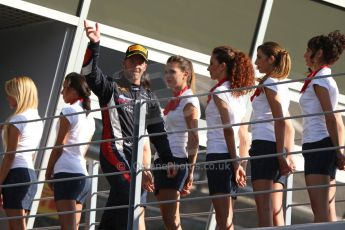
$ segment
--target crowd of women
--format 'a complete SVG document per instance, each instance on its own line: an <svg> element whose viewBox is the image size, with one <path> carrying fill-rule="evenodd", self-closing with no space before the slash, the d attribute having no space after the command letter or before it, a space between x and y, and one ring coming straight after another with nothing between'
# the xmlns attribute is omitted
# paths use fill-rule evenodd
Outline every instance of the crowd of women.
<svg viewBox="0 0 345 230"><path fill-rule="evenodd" d="M84 60L82 74L70 73L65 78L61 93L65 103L58 124L55 148L51 152L46 172L46 180L51 180L76 177L78 179L49 183L49 187L53 190L57 211L78 211L74 213L58 215L62 229L78 229L82 206L91 187L86 168L85 156L88 146L74 144L90 142L95 130L95 122L89 111L91 90L97 95L101 107L120 105L114 109L102 110L103 133L101 138L110 140L100 144L100 161L103 172L125 172L118 175L106 176L111 188L106 206L111 207L128 204L131 176L126 172L131 166L133 143L124 137L133 137L134 111L131 101L137 98L148 99L146 121L148 134L168 132L162 135L152 135L149 140L145 138L142 202L146 201L147 192L154 192L158 201L177 200L191 193L194 169L199 147L198 123L201 113L198 97L193 97L195 90L195 75L191 61L184 57L176 55L169 58L165 66L164 79L174 96L162 111L152 91L146 73L148 61L147 48L137 44L128 47L122 64L123 70L118 77L111 78L102 73L99 67L100 31L98 24L94 27L85 22L85 30L90 41ZM288 84L284 84L291 70L291 61L289 52L276 42L265 42L257 48L256 67L263 75L254 93L250 87L255 85L254 68L248 54L229 46L220 46L213 49L208 70L211 77L216 83L210 90L205 111L207 126L207 141L206 160L211 167L206 167L209 192L216 215L218 229L233 229L233 209L238 188L246 186L246 161L239 159L236 150L239 146L241 156L250 156L251 178L253 190L258 192L255 197L259 227L284 225L283 208L283 191L287 175L296 169L292 154L294 143L294 129L289 118L289 93ZM337 85L331 74L331 66L336 63L345 48L345 35L335 30L327 35L319 35L309 39L304 56L305 63L310 72L301 89L300 103L303 117L303 156L305 160L305 180L307 186L330 185L326 187L308 189L310 200L315 222L337 221L335 209L335 179L336 169L345 170L345 157L341 148L319 151L314 149L344 146L344 126L339 113L326 113L322 115L312 115L336 110L339 96ZM29 77L19 76L6 81L5 88L8 104L15 111L1 128L5 153L0 169L0 185L37 181L33 163L33 158L43 132L43 122L39 121L37 88ZM25 216L30 210L37 188L37 183L28 185L0 188L1 204L8 217ZM104 210L99 229L127 229L128 208L114 209ZM166 229L182 229L179 212L180 202L163 202L159 206ZM253 110L251 121L252 142L249 149L247 126L237 124L245 120L247 101L249 94ZM25 218L9 219L9 229L26 229ZM150 141L156 149L153 167L165 165L168 167L150 171L151 161ZM139 229L145 229L144 211L142 207ZM273 193L262 191L279 190ZM268 122L257 122L262 120L273 120Z"/></svg>

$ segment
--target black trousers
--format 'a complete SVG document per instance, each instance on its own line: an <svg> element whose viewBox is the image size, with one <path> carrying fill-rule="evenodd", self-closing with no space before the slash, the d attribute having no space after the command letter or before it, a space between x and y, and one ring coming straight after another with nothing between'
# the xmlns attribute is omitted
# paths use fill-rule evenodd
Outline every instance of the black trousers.
<svg viewBox="0 0 345 230"><path fill-rule="evenodd" d="M128 205L129 203L130 182L128 174L117 175L107 176L106 178L109 183L110 187L110 191L106 205L106 207L119 206L124 205ZM128 214L128 208L122 208L120 209L116 209L104 210L98 230L127 230ZM108 162L102 154L100 154L100 163L103 173L119 172L119 170L113 165Z"/></svg>

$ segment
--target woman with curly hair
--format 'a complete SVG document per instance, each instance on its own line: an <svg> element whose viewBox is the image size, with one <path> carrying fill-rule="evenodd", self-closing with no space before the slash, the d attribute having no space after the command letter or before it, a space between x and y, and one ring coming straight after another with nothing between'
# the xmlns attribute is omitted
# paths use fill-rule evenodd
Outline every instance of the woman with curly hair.
<svg viewBox="0 0 345 230"><path fill-rule="evenodd" d="M332 111L336 109L338 102L339 93L337 85L335 81L331 76L323 78L314 78L318 76L331 75L331 70L330 66L336 63L345 48L345 35L335 30L327 35L319 35L314 37L309 40L304 57L306 64L311 71L301 90L300 104L302 113L306 115L311 114ZM340 113L328 113L324 115L303 117L303 141L302 150L308 150L338 146L344 146L344 128ZM336 150L327 150L308 153L302 153L305 160L305 179L307 186L328 185L335 185L336 166L343 171L345 168L345 158L340 148ZM308 189L312 210L314 214L314 222L336 221L335 206L335 187L322 188Z"/></svg>
<svg viewBox="0 0 345 230"><path fill-rule="evenodd" d="M259 72L265 74L258 84L262 86L257 89L251 98L253 109L252 121L268 120L274 118L282 118L288 115L289 101L289 90L287 84L274 84L282 81L289 76L291 65L290 54L276 42L265 42L257 48L257 57L255 63ZM249 149L250 156L259 156L292 151L294 131L290 120L277 120L273 122L255 123L251 125L252 131L252 143L250 151ZM277 157L269 157L251 160L252 185L254 191L262 191L276 189L283 189L285 182L285 175L294 169L294 165L290 154L285 158L281 155ZM266 193L255 195L259 225L259 227L284 225L282 206L282 192Z"/></svg>
<svg viewBox="0 0 345 230"><path fill-rule="evenodd" d="M224 128L212 129L208 129L207 134L207 150L206 161L227 160L236 159L236 154L235 137L238 133L239 126L230 126L228 125L240 123L244 117L246 109L245 96L250 90L235 90L235 89L254 85L254 71L249 57L242 52L234 49L228 46L220 46L213 49L208 69L212 80L216 80L217 84L209 91L214 94L209 95L208 102L205 113L208 127L224 125ZM232 162L211 163L206 166L209 191L210 195L231 194L231 196L211 199L216 213L216 219L219 229L234 229L232 221L233 217L233 203L232 199L236 199L236 193L238 186L245 186L246 182L246 177L245 172L238 161L230 161ZM224 91L234 89L234 91L220 93Z"/></svg>

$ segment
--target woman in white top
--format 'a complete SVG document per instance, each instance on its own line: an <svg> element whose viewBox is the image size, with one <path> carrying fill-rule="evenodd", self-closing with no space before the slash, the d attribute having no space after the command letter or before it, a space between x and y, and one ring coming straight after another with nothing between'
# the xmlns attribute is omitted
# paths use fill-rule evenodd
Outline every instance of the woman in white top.
<svg viewBox="0 0 345 230"><path fill-rule="evenodd" d="M86 162L84 157L89 145L78 145L69 147L57 147L52 150L46 172L46 180L67 178L76 177L83 177L78 179L53 183L54 197L56 204L57 211L61 212L66 211L80 211L88 193L91 187L90 178L82 178L88 175L86 167ZM87 84L84 76L76 73L71 73L66 76L61 93L65 102L67 105L61 111L62 116L59 120L58 133L55 146L75 144L89 142L94 134L95 128L94 118L88 112L90 109L90 97L91 92ZM78 229L81 214L80 212L66 215L59 215L60 224L62 229ZM69 115L77 112L85 112L75 115Z"/></svg>
<svg viewBox="0 0 345 230"><path fill-rule="evenodd" d="M334 64L339 58L345 48L345 35L335 31L325 35L316 36L310 39L304 56L306 64L311 70L311 71L301 90L300 104L303 115L326 112L336 110L338 102L339 91L335 80L331 77L314 79L315 76L331 75L331 70L329 66ZM326 115L303 117L303 142L302 149L305 150L338 146L344 146L344 127L340 113L330 113ZM323 185L328 184L335 184L336 164L340 170L344 170L345 166L345 158L342 153L342 149L303 153L305 161L305 178L307 186ZM314 222L336 221L335 204L335 187L330 188L308 189L311 205L314 215Z"/></svg>
<svg viewBox="0 0 345 230"><path fill-rule="evenodd" d="M266 42L257 48L257 57L255 63L260 73L266 74L259 82L263 87L257 88L253 96L251 97L253 109L252 121L257 121L266 120L274 118L282 118L288 115L289 102L289 90L287 84L274 84L282 81L289 76L291 65L291 61L288 52L275 42ZM290 120L277 120L273 122L257 123L251 125L252 131L252 144L249 152L251 156L258 156L292 151L294 131ZM289 173L295 167L291 155L286 158L281 155L277 157L270 157L251 160L252 185L254 191L260 191L276 189L283 189L285 182L283 177ZM279 226L284 225L283 211L282 202L283 196L280 191L279 193L267 193L255 195L255 199L257 207L258 219L260 227L269 226Z"/></svg>
<svg viewBox="0 0 345 230"><path fill-rule="evenodd" d="M190 167L183 166L183 164L194 164L196 161L199 143L198 132L194 131L174 133L168 134L169 145L173 154L175 163L181 166L175 178L168 178L166 174L166 170L157 170L153 171L154 176L155 192L156 196L159 201L170 200L179 200L181 195L188 195L192 186L194 166ZM179 98L170 100L164 110L165 122L165 127L168 132L185 130L198 128L198 120L200 117L200 107L198 97L189 97L187 98ZM191 61L181 56L171 56L167 61L165 69L165 80L168 87L172 90L175 97L193 95L195 76ZM160 208L166 229L181 229L179 210L179 202L165 204L160 204ZM156 153L154 165L159 167L163 163Z"/></svg>
<svg viewBox="0 0 345 230"><path fill-rule="evenodd" d="M11 108L15 109L14 114L7 120L14 123L3 127L2 134L5 154L0 169L0 185L30 182L37 180L33 165L33 157L36 151L24 151L26 150L38 148L40 142L43 130L43 121L30 122L29 120L40 119L37 108L38 104L37 88L31 78L24 76L19 76L10 80L5 83L5 88L8 102ZM19 216L26 216L31 207L35 195L37 190L37 184L4 188L0 189L1 198L0 201L8 217ZM26 229L26 220L23 218L9 220L9 229ZM14 151L22 151L24 152L12 153Z"/></svg>
<svg viewBox="0 0 345 230"><path fill-rule="evenodd" d="M250 90L235 90L231 92L217 93L226 90L250 86L254 85L254 71L249 57L242 52L234 49L228 46L221 46L215 48L212 53L208 70L212 79L218 82L210 91L217 94L209 95L206 111L206 121L208 127L227 125L223 128L213 129L208 129L207 134L207 150L206 161L227 160L236 159L235 135L238 135L239 126L230 126L228 125L241 123L245 114L246 106L245 94ZM206 165L209 190L210 195L231 194L234 199L236 196L237 186L245 186L246 182L245 172L237 160L232 162L212 163ZM230 197L217 198L211 199L216 213L216 220L219 229L234 229L234 224L232 223L233 213L232 207L233 203L232 198Z"/></svg>

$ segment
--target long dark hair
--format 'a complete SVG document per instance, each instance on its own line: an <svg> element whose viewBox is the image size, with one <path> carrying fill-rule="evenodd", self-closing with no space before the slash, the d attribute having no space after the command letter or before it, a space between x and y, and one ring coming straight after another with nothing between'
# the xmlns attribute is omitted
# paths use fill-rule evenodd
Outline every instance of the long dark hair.
<svg viewBox="0 0 345 230"><path fill-rule="evenodd" d="M91 91L86 81L85 76L82 75L75 72L71 72L73 73L70 73L66 76L65 81L67 84L67 86L73 88L77 92L79 96L82 100L82 105L83 109L87 111L87 116L91 107L91 103L90 99Z"/></svg>

